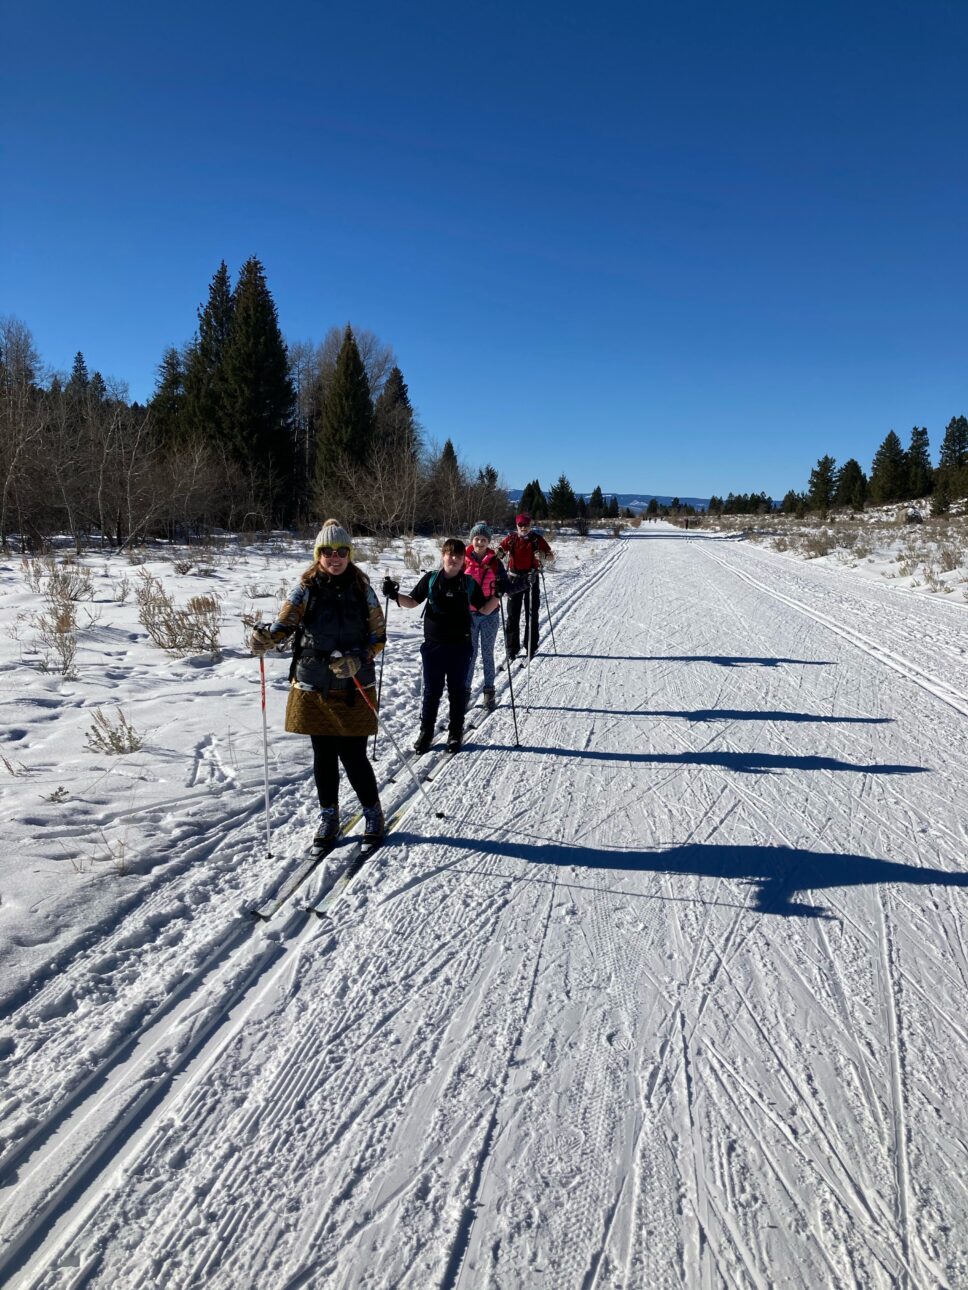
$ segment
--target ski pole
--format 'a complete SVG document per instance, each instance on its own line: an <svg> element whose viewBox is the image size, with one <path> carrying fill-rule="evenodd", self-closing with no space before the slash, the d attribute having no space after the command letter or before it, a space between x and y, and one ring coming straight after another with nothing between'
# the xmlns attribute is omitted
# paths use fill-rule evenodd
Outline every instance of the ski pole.
<svg viewBox="0 0 968 1290"><path fill-rule="evenodd" d="M383 651L381 657L377 696L377 709L381 704L382 691L383 671L385 663L388 641L385 639ZM376 760L377 743L379 732L379 724L377 730L374 736L374 742L372 754L373 759ZM388 617L388 608L390 601L389 596L386 599L384 612L385 636Z"/></svg>
<svg viewBox="0 0 968 1290"><path fill-rule="evenodd" d="M508 676L510 697L511 701L513 722L515 731L515 746L520 747L517 723L510 661L510 657L505 648L505 659ZM506 643L506 629L503 600L499 598L499 603L502 622L502 631L504 634Z"/></svg>
<svg viewBox="0 0 968 1290"><path fill-rule="evenodd" d="M553 624L547 592L543 566L540 566L540 574L542 589L542 593L544 598L552 642L555 654L557 654L557 648L554 633Z"/></svg>
<svg viewBox="0 0 968 1290"><path fill-rule="evenodd" d="M433 811L433 805L424 787L414 772L410 763L403 753L389 729L386 733L401 760L406 766L412 777L416 786L427 805L433 812L436 818L443 819L445 814L441 811ZM352 679L367 705L378 720L377 710L367 695L365 689L354 674Z"/></svg>
<svg viewBox="0 0 968 1290"><path fill-rule="evenodd" d="M269 795L268 746L267 721L266 683L264 653L259 655L260 669L264 764L265 806L266 850L266 858L272 858L271 845Z"/></svg>

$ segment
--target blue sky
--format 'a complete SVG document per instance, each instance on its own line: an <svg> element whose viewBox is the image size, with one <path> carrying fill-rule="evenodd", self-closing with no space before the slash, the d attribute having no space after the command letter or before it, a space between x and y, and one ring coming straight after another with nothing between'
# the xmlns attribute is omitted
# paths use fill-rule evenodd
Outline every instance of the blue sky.
<svg viewBox="0 0 968 1290"><path fill-rule="evenodd" d="M251 253L263 260L287 340L321 340L330 326L350 321L392 343L429 438L451 438L469 465L494 462L513 486L566 473L575 487L685 495L800 488L820 454L869 462L887 431L927 425L935 457L946 422L968 409L965 303L968 213L968 6L960 0L830 4L680 2L568 6L544 4L257 4L72 5L38 2L5 10L4 120L0 311L26 321L48 364L66 370L79 347L92 367L129 382L131 397L148 398L164 347L185 342L221 258L234 274Z"/></svg>

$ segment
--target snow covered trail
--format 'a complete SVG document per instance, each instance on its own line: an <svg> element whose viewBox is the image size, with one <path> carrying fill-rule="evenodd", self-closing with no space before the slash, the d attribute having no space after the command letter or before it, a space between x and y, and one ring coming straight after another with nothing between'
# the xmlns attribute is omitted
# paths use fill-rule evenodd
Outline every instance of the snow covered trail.
<svg viewBox="0 0 968 1290"><path fill-rule="evenodd" d="M278 929L239 936L233 902L212 903L207 948L170 1008L135 1010L141 1045L114 1074L126 1111L111 1119L83 1091L61 1131L75 1153L51 1196L57 1136L20 1161L0 1203L0 1268L20 1286L526 1287L737 1286L958 1286L968 1281L968 874L964 804L968 797L968 678L964 609L899 595L746 547L654 528L622 542L621 555L597 567L582 597L567 592L554 607L558 653L534 660L530 711L524 714L525 673L516 673L521 749L504 705L432 786L446 821L415 808L326 924L289 917ZM59 1020L74 1042L61 1053L65 1082L82 1085L91 1060L110 1046L68 1000Z"/></svg>

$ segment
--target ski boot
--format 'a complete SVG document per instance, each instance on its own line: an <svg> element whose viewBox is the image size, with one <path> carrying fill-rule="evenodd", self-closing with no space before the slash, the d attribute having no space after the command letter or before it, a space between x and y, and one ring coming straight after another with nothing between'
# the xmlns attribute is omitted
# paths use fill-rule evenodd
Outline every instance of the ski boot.
<svg viewBox="0 0 968 1290"><path fill-rule="evenodd" d="M336 842L340 834L340 824L338 807L334 806L321 808L319 824L312 844L314 849L322 851L330 849Z"/></svg>
<svg viewBox="0 0 968 1290"><path fill-rule="evenodd" d="M494 687L484 687L483 692L483 707L486 712L494 712L496 705L496 696Z"/></svg>
<svg viewBox="0 0 968 1290"><path fill-rule="evenodd" d="M373 850L381 845L385 836L385 820L379 800L373 807L363 809L364 824L363 847L365 851Z"/></svg>
<svg viewBox="0 0 968 1290"><path fill-rule="evenodd" d="M430 726L422 726L418 736L413 746L414 751L418 756L422 755L428 751L432 744L434 732L432 723Z"/></svg>
<svg viewBox="0 0 968 1290"><path fill-rule="evenodd" d="M447 753L452 754L459 752L462 746L462 729L456 729L451 727L446 745L446 749Z"/></svg>

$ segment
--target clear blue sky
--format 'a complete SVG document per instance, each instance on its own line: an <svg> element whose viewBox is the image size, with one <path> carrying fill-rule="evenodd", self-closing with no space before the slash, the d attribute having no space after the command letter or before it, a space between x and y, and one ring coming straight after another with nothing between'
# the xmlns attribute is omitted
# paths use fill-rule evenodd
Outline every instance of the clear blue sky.
<svg viewBox="0 0 968 1290"><path fill-rule="evenodd" d="M470 465L494 462L513 486L566 473L576 488L695 495L802 486L819 455L856 456L864 468L887 431L927 425L935 458L946 421L967 411L968 5L962 0L782 3L711 0L579 6L541 3L201 3L71 5L38 1L5 6L0 311L26 321L47 364L67 370L75 352L146 400L164 347L188 340L220 259L235 273L250 253L263 260L287 340L316 340L347 319L393 344L428 436L452 440Z"/></svg>

